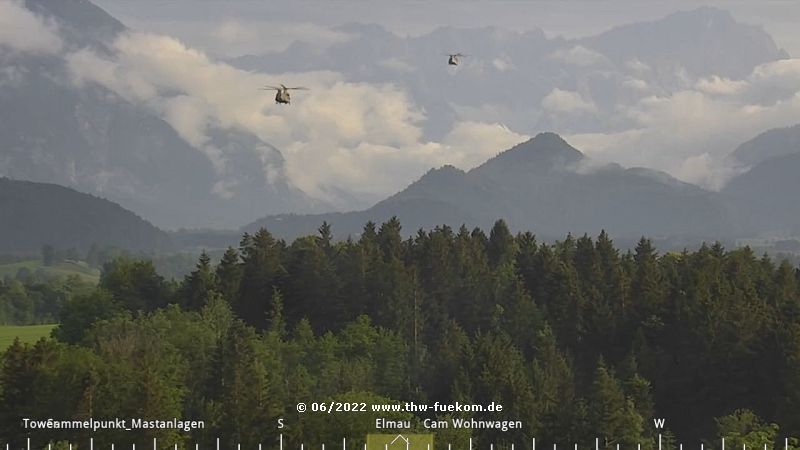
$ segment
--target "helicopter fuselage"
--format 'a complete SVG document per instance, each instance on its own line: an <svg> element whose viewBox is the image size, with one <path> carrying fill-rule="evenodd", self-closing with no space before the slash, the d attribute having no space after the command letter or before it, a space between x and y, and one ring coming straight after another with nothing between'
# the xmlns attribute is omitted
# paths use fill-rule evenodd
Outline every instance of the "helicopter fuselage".
<svg viewBox="0 0 800 450"><path fill-rule="evenodd" d="M275 98L275 102L281 104L290 104L290 95L288 91L289 90L277 90Z"/></svg>

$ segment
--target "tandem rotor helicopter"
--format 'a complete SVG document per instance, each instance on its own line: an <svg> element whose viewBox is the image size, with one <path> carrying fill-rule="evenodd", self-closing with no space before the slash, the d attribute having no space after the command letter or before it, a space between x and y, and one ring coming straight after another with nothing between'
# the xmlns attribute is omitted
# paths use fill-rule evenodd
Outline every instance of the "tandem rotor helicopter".
<svg viewBox="0 0 800 450"><path fill-rule="evenodd" d="M290 104L290 95L289 90L308 90L308 88L302 87L287 87L280 83L279 87L273 86L264 86L258 90L273 90L277 91L275 97L275 102L279 104Z"/></svg>
<svg viewBox="0 0 800 450"><path fill-rule="evenodd" d="M459 65L461 61L460 59L463 57L467 56L467 55L459 53L454 53L456 54L446 54L448 57L448 65L452 65L455 66Z"/></svg>

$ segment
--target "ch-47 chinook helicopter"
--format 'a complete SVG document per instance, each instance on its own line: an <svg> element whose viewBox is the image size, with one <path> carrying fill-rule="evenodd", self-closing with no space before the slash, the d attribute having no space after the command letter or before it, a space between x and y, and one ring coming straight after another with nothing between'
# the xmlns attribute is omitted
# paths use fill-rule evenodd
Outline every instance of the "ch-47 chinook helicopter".
<svg viewBox="0 0 800 450"><path fill-rule="evenodd" d="M454 53L456 54L446 54L448 57L448 65L451 65L456 66L460 64L460 58L467 56L467 55L459 53Z"/></svg>
<svg viewBox="0 0 800 450"><path fill-rule="evenodd" d="M281 104L290 104L290 95L289 90L308 90L308 88L302 87L287 87L280 83L279 87L271 86L264 86L258 90L273 90L277 91L275 97L275 102Z"/></svg>

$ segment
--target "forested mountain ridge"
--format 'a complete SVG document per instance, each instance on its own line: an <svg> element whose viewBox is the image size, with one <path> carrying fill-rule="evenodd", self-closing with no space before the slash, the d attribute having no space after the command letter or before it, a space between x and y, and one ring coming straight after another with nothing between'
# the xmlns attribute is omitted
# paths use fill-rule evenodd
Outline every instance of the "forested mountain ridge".
<svg viewBox="0 0 800 450"><path fill-rule="evenodd" d="M152 442L211 445L217 436L227 445L274 442L282 431L286 445L330 443L346 435L353 446L374 429L375 414L296 413L297 402L330 401L379 403L422 402L502 403L503 413L477 414L481 418L522 420L523 430L454 430L437 432L437 445L465 445L471 436L479 446L553 442L619 442L623 448L655 446L652 417L668 418L664 449L674 449L678 443L723 437L733 446L761 444L800 434L800 357L800 273L790 266L754 256L748 249L727 251L717 244L691 252L660 254L643 238L633 252L620 253L604 232L596 238L568 236L555 244L541 243L529 232L514 235L501 220L488 232L443 226L403 239L400 223L394 218L380 225L366 223L358 240L334 241L327 223L316 234L285 243L264 230L248 234L215 265L203 254L194 270L178 286L164 281L149 262L120 259L105 266L98 290L69 299L61 308L61 323L53 335L60 341L9 347L0 370L0 433L15 445L27 436L18 428L21 418L48 418L56 412L70 418L141 416L206 420L207 428L187 433L169 429L128 432L104 429L92 434L95 444ZM44 440L88 439L88 430L42 430ZM397 413L416 428L423 417L446 417ZM283 416L291 426L277 431L272 420Z"/></svg>
<svg viewBox="0 0 800 450"><path fill-rule="evenodd" d="M737 225L728 206L718 194L679 181L664 173L640 168L625 169L617 165L596 165L555 133L543 133L500 154L468 172L451 167L432 170L405 189L365 211L305 216L283 215L264 218L243 228L251 232L263 226L280 236L290 238L310 232L323 221L330 222L338 236L358 235L360 224L366 221L382 222L395 215L405 224L408 234L420 228L429 229L439 224L488 227L499 218L505 219L513 230L531 229L541 236L556 237L566 232L595 233L604 228L617 237L637 238L643 234L662 236L712 237L722 239L735 233Z"/></svg>
<svg viewBox="0 0 800 450"><path fill-rule="evenodd" d="M133 213L110 201L54 184L14 180L0 177L0 252L4 254L15 254L38 255L45 244L64 249L73 248L85 253L93 244L102 247L109 246L136 252L163 252L171 250L170 240L167 234Z"/></svg>

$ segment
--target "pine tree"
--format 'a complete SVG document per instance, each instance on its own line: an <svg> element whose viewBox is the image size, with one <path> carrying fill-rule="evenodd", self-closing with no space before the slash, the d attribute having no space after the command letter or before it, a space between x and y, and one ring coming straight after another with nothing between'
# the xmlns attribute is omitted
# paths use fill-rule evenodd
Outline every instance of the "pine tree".
<svg viewBox="0 0 800 450"><path fill-rule="evenodd" d="M220 365L225 368L219 380L220 392L219 404L225 415L219 424L218 433L225 438L228 446L242 445L252 447L263 441L265 436L273 430L271 419L276 415L277 406L274 402L279 399L269 399L270 376L263 362L264 357L260 349L261 345L254 331L240 322L235 322L224 340L220 344L221 354Z"/></svg>
<svg viewBox="0 0 800 450"><path fill-rule="evenodd" d="M200 256L197 264L195 270L185 277L179 293L183 307L192 310L198 310L204 306L208 300L209 294L217 289L217 285L216 276L211 266L210 258L204 250Z"/></svg>
<svg viewBox="0 0 800 450"><path fill-rule="evenodd" d="M568 442L572 440L579 440L586 432L583 424L585 417L575 390L576 380L570 363L567 357L558 349L555 336L549 326L545 325L542 329L537 332L535 344L535 354L532 364L532 376L534 391L536 395L536 416L538 421L530 425L535 434L547 442Z"/></svg>
<svg viewBox="0 0 800 450"><path fill-rule="evenodd" d="M225 252L215 270L215 277L217 281L217 287L223 298L230 303L235 303L238 299L242 273L239 254L236 249L229 247Z"/></svg>
<svg viewBox="0 0 800 450"><path fill-rule="evenodd" d="M346 309L342 304L342 298L340 293L341 283L334 264L329 258L330 249L326 251L319 239L305 238L299 238L289 247L286 265L287 275L283 284L283 290L286 299L285 304L286 318L289 323L294 323L303 318L308 318L317 332L339 329L346 320Z"/></svg>
<svg viewBox="0 0 800 450"><path fill-rule="evenodd" d="M488 404L492 402L503 404L504 408L502 414L495 413L488 416L495 418L514 416L527 423L536 423L535 396L532 384L522 354L513 344L509 336L503 333L486 332L476 335L474 346L475 350L475 368L477 375L475 386L475 399L477 403ZM521 430L504 432L489 432L482 435L481 442L508 442L519 441L525 437Z"/></svg>
<svg viewBox="0 0 800 450"><path fill-rule="evenodd" d="M325 220L322 225L318 229L319 236L318 239L319 246L324 250L329 259L333 256L333 237L332 230L330 224Z"/></svg>
<svg viewBox="0 0 800 450"><path fill-rule="evenodd" d="M590 403L590 423L592 428L608 447L619 443L624 448L634 447L638 444L645 444L643 435L644 420L638 413L632 399L626 397L619 382L613 374L606 368L605 364L601 359L595 372L595 377L592 387L592 393Z"/></svg>
<svg viewBox="0 0 800 450"><path fill-rule="evenodd" d="M509 263L513 261L515 257L517 249L514 237L511 233L507 225L504 220L501 219L496 221L490 233L488 244L488 256L491 267L496 267L500 265Z"/></svg>
<svg viewBox="0 0 800 450"><path fill-rule="evenodd" d="M429 369L425 371L426 379L426 390L431 400L446 403L451 403L457 401L465 401L472 396L472 381L470 375L471 366L474 357L470 340L462 328L453 320L449 320L440 331L429 363Z"/></svg>
<svg viewBox="0 0 800 450"><path fill-rule="evenodd" d="M124 258L118 258L109 263L105 264L100 279L99 286L111 293L114 300L127 309L134 311L151 311L167 305L171 299L172 293L169 286L162 276L158 274L151 260L132 260Z"/></svg>
<svg viewBox="0 0 800 450"><path fill-rule="evenodd" d="M259 329L265 328L269 309L274 288L280 285L285 276L286 271L283 265L280 245L267 230L262 228L247 242L245 247L241 249L242 257L242 279L238 298L233 307L238 316L251 325Z"/></svg>

